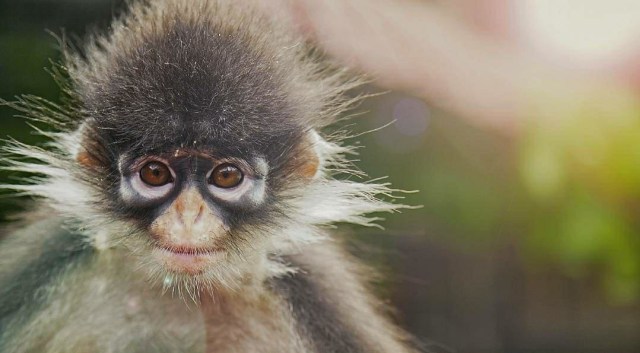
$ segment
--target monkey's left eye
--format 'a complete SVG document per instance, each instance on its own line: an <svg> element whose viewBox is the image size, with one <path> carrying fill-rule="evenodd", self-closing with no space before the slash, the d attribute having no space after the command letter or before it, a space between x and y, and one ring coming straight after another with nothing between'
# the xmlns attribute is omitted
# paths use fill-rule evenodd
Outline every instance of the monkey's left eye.
<svg viewBox="0 0 640 353"><path fill-rule="evenodd" d="M221 188L231 188L236 186L240 184L243 180L244 176L242 172L238 167L234 165L229 163L225 163L218 166L213 170L209 179L209 183L213 184Z"/></svg>
<svg viewBox="0 0 640 353"><path fill-rule="evenodd" d="M163 163L157 161L153 161L145 164L140 170L140 177L142 181L148 185L155 187L163 186L173 181L171 173L168 166Z"/></svg>

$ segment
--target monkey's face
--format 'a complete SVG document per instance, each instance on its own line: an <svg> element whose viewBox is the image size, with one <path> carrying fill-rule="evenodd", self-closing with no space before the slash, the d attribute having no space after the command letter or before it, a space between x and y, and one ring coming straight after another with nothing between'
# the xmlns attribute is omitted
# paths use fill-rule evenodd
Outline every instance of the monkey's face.
<svg viewBox="0 0 640 353"><path fill-rule="evenodd" d="M151 270L152 275L166 279L166 275L184 280L193 279L211 284L229 280L230 273L237 278L245 269L266 260L269 255L278 252L278 247L290 241L288 228L297 221L296 216L301 210L293 208L289 201L304 193L304 189L313 181L318 172L319 160L308 134L300 138L291 138L287 147L255 148L246 145L240 150L226 150L219 145L202 137L199 147L177 147L169 141L159 141L158 147L149 152L127 145L126 149L116 144L107 145L114 149L123 148L122 152L107 154L120 156L114 162L98 163L95 156L90 156L85 152L79 154L77 160L92 172L109 176L95 185L108 205L107 212L128 225L130 231L115 235L116 239L127 245L143 267Z"/></svg>
<svg viewBox="0 0 640 353"><path fill-rule="evenodd" d="M88 126L83 132L85 142L76 159L90 174L96 191L107 206L105 212L127 226L125 230L111 236L125 245L138 261L132 268L143 266L158 278L178 278L184 283L226 284L239 278L292 241L292 228L301 233L310 233L302 229L299 215L304 211L292 201L300 198L317 177L320 159L314 143L315 133L276 126L271 130L248 126L244 129L237 129L238 119L228 119L222 123L208 114L175 118L168 116L155 125L148 118L140 121L141 126L127 129L114 125L109 128ZM167 132L167 123L180 127Z"/></svg>
<svg viewBox="0 0 640 353"><path fill-rule="evenodd" d="M156 148L147 149L153 143L148 135L125 139L126 144L108 143L106 156L119 156L111 161L96 163L96 157L81 153L77 160L89 168L94 164L100 165L92 171L110 176L97 186L109 206L108 211L133 229L124 241L144 266L149 264L154 276L175 275L183 279L194 278L213 283L232 272L241 273L244 267L254 265L278 250L278 241L287 243L287 230L301 210L293 208L288 201L304 193L304 189L315 179L320 161L312 143L313 133L280 135L277 139L287 143L283 145L253 141L243 145L238 142L232 149L224 148L230 141L214 138L220 134L201 133L198 138L196 130L188 129L189 140L180 134L168 135L167 139L153 138ZM266 137L255 132L255 138L263 141ZM181 146L185 140L192 141L191 146ZM147 132L158 127L149 126Z"/></svg>
<svg viewBox="0 0 640 353"><path fill-rule="evenodd" d="M153 258L171 272L194 275L204 273L208 267L220 265L231 252L242 250L239 243L247 238L240 229L256 214L267 209L266 178L268 174L268 165L263 158L257 157L252 160L222 157L192 150L177 149L172 154L149 155L132 159L123 158L120 162L121 181L119 191L122 200L132 209L147 210L147 219L140 218L141 223L145 224L151 241Z"/></svg>

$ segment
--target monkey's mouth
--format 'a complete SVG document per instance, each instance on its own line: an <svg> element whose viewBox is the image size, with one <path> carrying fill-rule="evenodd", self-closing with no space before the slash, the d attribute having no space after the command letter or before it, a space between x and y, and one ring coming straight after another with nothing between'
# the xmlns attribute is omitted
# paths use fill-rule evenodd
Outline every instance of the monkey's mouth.
<svg viewBox="0 0 640 353"><path fill-rule="evenodd" d="M166 269L172 272L193 275L201 274L209 267L220 261L225 255L224 249L217 247L197 247L160 245L156 247L154 252L156 256Z"/></svg>
<svg viewBox="0 0 640 353"><path fill-rule="evenodd" d="M223 251L223 249L216 247L198 247L180 246L176 246L160 245L159 247L164 250L168 252L172 253L176 255L189 256L194 256L207 255Z"/></svg>

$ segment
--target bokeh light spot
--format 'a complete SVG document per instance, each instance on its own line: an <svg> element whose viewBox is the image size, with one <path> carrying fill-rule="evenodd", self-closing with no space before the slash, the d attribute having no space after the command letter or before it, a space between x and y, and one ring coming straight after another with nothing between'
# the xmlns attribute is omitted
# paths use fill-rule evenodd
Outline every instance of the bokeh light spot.
<svg viewBox="0 0 640 353"><path fill-rule="evenodd" d="M403 98L397 102L393 108L393 117L396 122L394 126L401 134L409 136L415 136L423 134L426 130L429 124L429 117L430 113L427 105L423 101L413 98Z"/></svg>

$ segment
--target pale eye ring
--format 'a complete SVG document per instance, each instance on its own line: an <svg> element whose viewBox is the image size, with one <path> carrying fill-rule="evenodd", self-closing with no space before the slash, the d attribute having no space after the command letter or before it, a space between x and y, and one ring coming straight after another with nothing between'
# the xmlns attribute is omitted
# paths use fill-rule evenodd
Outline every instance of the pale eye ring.
<svg viewBox="0 0 640 353"><path fill-rule="evenodd" d="M209 177L208 180L209 183L220 188L226 189L233 188L241 184L244 179L244 175L240 168L235 165L231 163L223 163L214 168Z"/></svg>

